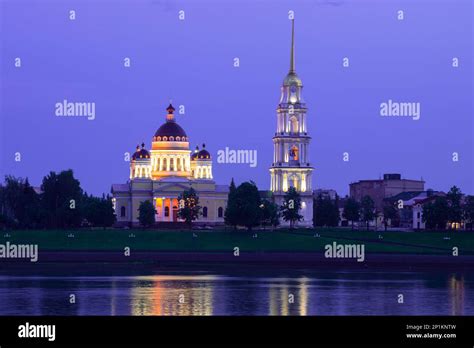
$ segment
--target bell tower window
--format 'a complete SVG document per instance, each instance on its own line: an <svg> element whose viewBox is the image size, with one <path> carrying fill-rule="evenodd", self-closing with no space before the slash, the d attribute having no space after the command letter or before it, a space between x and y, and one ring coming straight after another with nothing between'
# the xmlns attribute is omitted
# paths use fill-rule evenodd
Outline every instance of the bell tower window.
<svg viewBox="0 0 474 348"><path fill-rule="evenodd" d="M299 159L299 150L297 146L295 145L293 145L290 150L290 160L294 161L298 161Z"/></svg>
<svg viewBox="0 0 474 348"><path fill-rule="evenodd" d="M294 116L293 115L290 119L290 127L291 133L298 133L299 131L299 126L297 118Z"/></svg>

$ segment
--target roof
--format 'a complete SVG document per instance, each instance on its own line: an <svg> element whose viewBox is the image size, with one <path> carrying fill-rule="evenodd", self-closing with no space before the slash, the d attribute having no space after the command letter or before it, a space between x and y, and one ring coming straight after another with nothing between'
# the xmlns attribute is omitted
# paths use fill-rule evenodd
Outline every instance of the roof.
<svg viewBox="0 0 474 348"><path fill-rule="evenodd" d="M406 192L402 192L394 196L389 197L385 198L385 200L392 201L396 201L400 200L407 201L415 197L420 195L427 191L408 191Z"/></svg>
<svg viewBox="0 0 474 348"><path fill-rule="evenodd" d="M227 185L215 185L215 191L218 192L229 192L229 186Z"/></svg>
<svg viewBox="0 0 474 348"><path fill-rule="evenodd" d="M187 137L186 133L182 127L180 126L173 120L174 121L168 121L159 127L155 134L155 137L171 137L169 136L178 137L176 136L183 137Z"/></svg>
<svg viewBox="0 0 474 348"><path fill-rule="evenodd" d="M384 201L392 202L402 200L405 206L410 206L426 201L430 201L436 197L446 195L442 192L438 191L409 191L407 192L403 192L391 197L385 198Z"/></svg>
<svg viewBox="0 0 474 348"><path fill-rule="evenodd" d="M113 184L111 190L112 194L114 192L129 192L130 189L129 184Z"/></svg>

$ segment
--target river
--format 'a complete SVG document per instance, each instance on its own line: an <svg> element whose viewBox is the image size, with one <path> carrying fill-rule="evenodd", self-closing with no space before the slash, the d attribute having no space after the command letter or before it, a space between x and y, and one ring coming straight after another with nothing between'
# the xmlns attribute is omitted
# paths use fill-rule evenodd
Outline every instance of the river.
<svg viewBox="0 0 474 348"><path fill-rule="evenodd" d="M245 266L160 266L137 264L100 264L68 263L64 264L22 265L2 265L0 272L0 315L474 315L474 273L443 271L420 272L333 270L263 268Z"/></svg>

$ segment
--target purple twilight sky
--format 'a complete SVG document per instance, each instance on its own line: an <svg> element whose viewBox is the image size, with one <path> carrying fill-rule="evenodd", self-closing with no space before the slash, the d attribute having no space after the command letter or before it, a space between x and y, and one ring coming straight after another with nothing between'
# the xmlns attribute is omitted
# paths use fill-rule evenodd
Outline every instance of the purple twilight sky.
<svg viewBox="0 0 474 348"><path fill-rule="evenodd" d="M288 19L288 10L295 12L296 70L304 84L304 97L308 106L308 129L312 139L310 154L314 168L313 188L334 188L342 195L348 193L348 184L359 179L377 178L384 173L401 173L404 178L426 179L426 188L446 190L455 183L466 193L474 193L473 158L473 0L377 0L251 1L166 1L150 0L42 1L0 0L1 89L0 132L1 175L28 176L32 185L39 185L43 176L51 170L72 169L86 191L96 194L109 191L112 183L124 183L128 178L129 170L123 154L144 141L149 149L155 131L164 121L168 103L185 106L185 115L177 115L178 123L188 132L191 148L204 142L214 158L214 177L219 184L228 184L233 176L237 182L253 179L262 190L269 188L276 115L281 83L289 68L291 23ZM95 102L96 116L93 121L82 117L55 117L55 104L64 100L75 102ZM225 148L258 150L258 165L253 169L247 164L217 164L217 151ZM390 100L401 102L416 102L421 104L420 119L380 116L380 103ZM124 57L131 58L131 67L124 67ZM76 20L69 20L70 10L76 11ZM404 10L404 20L398 20L398 10ZM349 67L343 67L343 57L349 57ZM452 67L453 58L459 58L459 67ZM349 152L349 162L343 161L343 152ZM185 20L179 20L179 10L184 10ZM234 67L234 58L239 58L241 67ZM21 58L21 67L15 67L16 58ZM459 161L453 161L453 151L458 153ZM21 161L15 161L16 152L21 153Z"/></svg>

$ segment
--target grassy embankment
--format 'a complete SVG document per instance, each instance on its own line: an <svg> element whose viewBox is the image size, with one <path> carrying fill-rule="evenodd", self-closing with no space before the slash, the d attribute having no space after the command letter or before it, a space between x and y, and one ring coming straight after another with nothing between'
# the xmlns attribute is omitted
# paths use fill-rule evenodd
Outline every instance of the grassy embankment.
<svg viewBox="0 0 474 348"><path fill-rule="evenodd" d="M322 252L325 245L335 242L342 244L364 244L366 252L371 253L432 254L451 254L454 246L459 247L459 255L474 255L474 233L449 231L443 232L412 232L354 231L336 228L311 230L307 229L266 231L258 231L258 238L253 238L251 233L241 230L236 231L228 230L199 231L181 230L166 231L133 229L129 230L112 229L108 230L48 230L26 231L9 231L0 233L0 244L7 242L18 244L38 244L40 250L122 250L126 246L136 250L177 251L207 251L220 251L227 252L238 246L241 251L260 252ZM320 237L314 237L315 233L319 233ZM67 236L74 233L74 238ZM193 237L194 232L198 237Z"/></svg>

